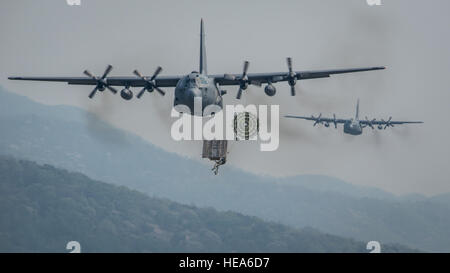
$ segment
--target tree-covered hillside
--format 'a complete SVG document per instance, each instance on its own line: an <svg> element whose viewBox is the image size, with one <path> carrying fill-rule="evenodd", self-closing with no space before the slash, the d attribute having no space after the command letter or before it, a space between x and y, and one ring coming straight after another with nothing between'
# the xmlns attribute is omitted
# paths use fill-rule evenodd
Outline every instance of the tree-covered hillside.
<svg viewBox="0 0 450 273"><path fill-rule="evenodd" d="M9 155L51 165L72 171L80 172L100 181L126 186L153 196L165 198L185 204L193 204L200 207L211 207L223 211L230 210L299 228L310 226L324 232L363 241L377 240L383 243L397 243L428 251L450 251L450 195L443 195L430 198L420 196L398 197L378 189L355 186L335 178L317 175L304 175L284 178L264 177L251 174L228 165L222 166L218 177L212 174L208 165L164 151L136 136L113 127L83 110L68 106L50 106L37 103L25 97L7 92L0 87L0 154Z"/></svg>
<svg viewBox="0 0 450 273"><path fill-rule="evenodd" d="M0 85L0 154L13 156L51 165L72 171L80 172L100 181L126 186L153 196L165 198L185 204L193 204L200 207L213 207L219 210L230 210L299 228L310 226L324 232L363 241L377 240L383 243L397 243L428 251L450 251L450 196L445 194L431 198L419 195L400 197L376 189L352 185L336 178L318 175L304 175L282 178L253 175L228 165L221 167L220 174L215 177L210 170L210 166L160 149L136 136L113 127L83 110L68 106L50 106L37 103L25 97L4 91Z"/></svg>
<svg viewBox="0 0 450 273"><path fill-rule="evenodd" d="M73 173L47 165L42 166L33 162L0 157L0 252L68 252L65 248L68 241L79 241L83 252L279 252L367 252L364 243L321 233L312 229L298 230L274 223L265 222L255 217L251 217L232 212L218 212L214 209L202 208L178 204L167 200L151 198L143 194L126 188L92 180L86 176L79 173ZM383 246L383 251L412 251L399 246Z"/></svg>

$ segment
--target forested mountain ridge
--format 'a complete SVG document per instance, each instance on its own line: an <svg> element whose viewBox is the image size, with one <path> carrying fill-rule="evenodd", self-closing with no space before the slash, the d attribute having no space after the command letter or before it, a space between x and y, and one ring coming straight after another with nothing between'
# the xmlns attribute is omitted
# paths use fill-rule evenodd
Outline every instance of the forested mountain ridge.
<svg viewBox="0 0 450 273"><path fill-rule="evenodd" d="M415 196L399 197L377 189L352 185L336 178L318 175L304 175L282 178L254 175L228 165L222 167L218 176L211 175L210 166L160 149L136 136L113 127L83 110L68 106L50 106L37 103L25 97L4 91L0 86L0 154L9 155L55 166L85 174L94 179L128 187L153 196L165 198L184 204L191 204L201 207L211 207L223 211L230 210L299 228L310 226L324 232L363 241L377 240L383 243L397 243L428 251L450 251L450 196L445 194L435 197Z"/></svg>
<svg viewBox="0 0 450 273"><path fill-rule="evenodd" d="M0 252L68 252L65 248L68 241L78 241L81 245L82 252L367 252L365 243L321 233L310 228L300 230L233 212L219 212L211 208L197 208L193 206L183 205L164 199L154 198L126 188L92 180L83 174L70 172L47 165L42 166L33 162L0 156ZM401 246L383 245L382 252L409 252L414 251Z"/></svg>

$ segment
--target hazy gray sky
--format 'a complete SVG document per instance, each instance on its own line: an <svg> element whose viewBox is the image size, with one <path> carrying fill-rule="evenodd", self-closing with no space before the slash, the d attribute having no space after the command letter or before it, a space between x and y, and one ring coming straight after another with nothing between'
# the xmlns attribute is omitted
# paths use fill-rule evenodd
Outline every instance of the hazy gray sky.
<svg viewBox="0 0 450 273"><path fill-rule="evenodd" d="M291 99L288 84L277 84L278 95L269 99L260 88L253 87L244 96L243 103L279 104L281 114L307 115L321 113L346 118L354 115L356 99L361 98L361 117L423 120L425 125L390 129L382 132L367 130L359 137L344 136L341 129L313 128L311 122L281 119L280 149L275 152L260 152L258 144L231 143L229 163L250 172L280 176L300 174L322 174L334 176L355 184L375 186L392 192L434 194L450 191L449 175L450 137L449 121L450 113L450 65L449 0L382 0L383 6L369 7L365 0L243 1L173 1L169 0L157 1L81 0L81 7L69 7L64 0L13 0L2 1L0 13L0 31L2 39L0 54L0 84L11 91L22 94L42 103L75 105L96 113L115 126L134 132L161 148L200 160L201 144L197 142L174 143L170 136L170 111L173 100L173 91L164 97L147 93L143 99L127 102L106 92L89 101L87 96L92 88L53 83L9 82L6 78L11 75L60 76L79 76L86 67L96 74L101 74L108 63L114 65L113 75L129 75L136 68L150 75L159 64L164 68L163 74L185 74L198 68L199 27L200 17L205 21L209 73L241 73L243 60L250 60L250 72L286 71L285 57L292 56L295 70L339 68L382 65L388 66L386 71L336 76L331 78L298 82L298 97ZM228 88L225 103L234 104L237 88Z"/></svg>

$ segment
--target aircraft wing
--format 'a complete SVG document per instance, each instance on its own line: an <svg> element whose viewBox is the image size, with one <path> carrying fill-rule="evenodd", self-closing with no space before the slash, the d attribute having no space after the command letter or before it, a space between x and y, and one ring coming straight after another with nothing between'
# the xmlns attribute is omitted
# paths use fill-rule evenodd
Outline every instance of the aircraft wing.
<svg viewBox="0 0 450 273"><path fill-rule="evenodd" d="M59 82L65 82L72 85L96 85L97 81L92 78L86 77L8 77L9 80L38 81ZM139 87L143 87L146 83L146 81L140 78L136 77L107 77L103 79L110 86L120 86ZM183 76L160 76L155 79L157 87L175 87L177 83Z"/></svg>
<svg viewBox="0 0 450 273"><path fill-rule="evenodd" d="M375 119L370 121L368 120L361 120L360 123L362 125L365 127L368 126L374 128L373 126L375 125L377 126L384 126L384 130L385 129L389 127L394 127L394 125L409 124L420 124L424 122L420 121L392 121L392 117L390 117L387 121L383 120L375 120ZM380 127L381 130L382 127Z"/></svg>
<svg viewBox="0 0 450 273"><path fill-rule="evenodd" d="M294 75L295 79L300 80L323 78L331 77L331 75L338 74L361 72L367 71L382 70L386 67L367 67L365 68L337 69L331 70L323 70L301 71L295 71L293 75ZM248 73L247 75L249 82L266 83L270 82L273 83L287 81L289 81L291 76L288 72L274 72L272 73ZM222 75L211 75L219 85L239 85L240 81L243 77L243 74L226 74Z"/></svg>
<svg viewBox="0 0 450 273"><path fill-rule="evenodd" d="M377 125L382 125L391 124L395 125L408 124L421 124L424 122L420 121L375 121L370 123ZM367 121L360 121L362 125L363 124L366 125L368 124Z"/></svg>
<svg viewBox="0 0 450 273"><path fill-rule="evenodd" d="M306 120L315 121L315 124L324 122L329 123L337 123L335 124L344 123L350 120L343 119L327 118L320 117L322 116L320 114L318 117L310 116L312 117L298 116L285 115L284 117L289 118L302 119Z"/></svg>
<svg viewBox="0 0 450 273"><path fill-rule="evenodd" d="M95 96L96 92L105 90L106 88L115 93L119 92L113 86L123 86L128 89L130 87L144 87L137 96L139 98L147 91L151 91L155 88L161 95L165 96L165 92L160 87L175 87L181 77L182 76L157 76L162 72L162 67L157 67L153 75L149 77L144 76L137 70L134 71L135 77L108 77L108 75L113 69L112 65L108 65L101 77L97 77L87 70L83 71L86 77L10 77L7 79L14 80L36 81L65 82L74 85L91 85L95 86L89 95L91 99ZM132 98L133 94L131 91L124 89L121 93L122 98L128 100Z"/></svg>
<svg viewBox="0 0 450 273"><path fill-rule="evenodd" d="M302 71L298 71L291 75L291 74L285 72L263 73L253 73L247 74L248 80L252 83L274 83L282 81L289 81L293 75L296 79L300 80L331 77L331 75L349 73L378 70L385 69L385 67L368 67L366 68L340 69L332 70ZM9 77L10 80L36 81L63 82L74 85L95 85L98 83L97 79L103 79L108 86L117 86L140 87L145 86L146 82L142 77L106 77L113 67L109 65L102 77L95 79L91 76L85 77ZM225 74L221 75L211 75L219 85L239 85L243 75L239 74ZM156 86L161 87L174 87L183 76L159 76L155 78ZM152 77L144 77L149 79Z"/></svg>

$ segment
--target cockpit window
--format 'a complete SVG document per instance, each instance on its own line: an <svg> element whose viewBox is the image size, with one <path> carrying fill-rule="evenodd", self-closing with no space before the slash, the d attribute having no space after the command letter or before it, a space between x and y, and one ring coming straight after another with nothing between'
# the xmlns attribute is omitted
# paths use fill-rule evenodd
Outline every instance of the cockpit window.
<svg viewBox="0 0 450 273"><path fill-rule="evenodd" d="M196 74L189 74L185 79L184 86L191 87L195 87L193 86L200 87L207 87L208 83L208 79L202 75Z"/></svg>
<svg viewBox="0 0 450 273"><path fill-rule="evenodd" d="M198 77L200 78L196 78L198 79L198 83L201 85L207 85L208 83L206 79L207 78L202 77Z"/></svg>

